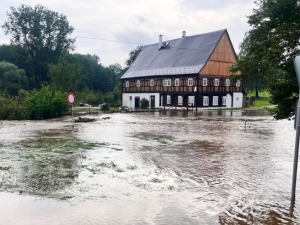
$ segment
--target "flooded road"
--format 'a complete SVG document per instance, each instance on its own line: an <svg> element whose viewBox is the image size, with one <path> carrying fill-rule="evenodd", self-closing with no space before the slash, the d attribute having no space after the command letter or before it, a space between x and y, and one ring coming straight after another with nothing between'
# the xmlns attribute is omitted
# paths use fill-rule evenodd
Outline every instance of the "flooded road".
<svg viewBox="0 0 300 225"><path fill-rule="evenodd" d="M109 119L72 126L70 118L41 121L3 121L0 127L0 224L27 225L60 224L64 225L87 224L296 224L300 223L300 189L297 188L296 204L291 209L290 200L295 133L292 121L275 121L264 111L248 111L247 124L245 129L245 117L242 111L202 111L197 114L191 112L175 111L144 113L123 113L111 114Z"/></svg>

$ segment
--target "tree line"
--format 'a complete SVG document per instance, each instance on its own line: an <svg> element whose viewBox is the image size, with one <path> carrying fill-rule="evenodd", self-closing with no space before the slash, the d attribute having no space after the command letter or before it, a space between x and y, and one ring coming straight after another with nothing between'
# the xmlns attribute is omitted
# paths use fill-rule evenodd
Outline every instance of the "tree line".
<svg viewBox="0 0 300 225"><path fill-rule="evenodd" d="M9 114L14 115L13 110L22 107L23 111L30 110L23 105L13 101L25 100L29 104L29 99L33 96L38 97L38 92L41 91L46 95L59 98L64 96L64 101L59 100L63 105L66 101L65 93L74 92L77 99L77 103L82 102L96 105L104 102L117 104L121 104L121 84L120 77L126 71L137 55L142 47L140 46L129 53L125 69L118 63L107 66L102 66L100 57L94 54L73 54L71 53L75 48L76 39L70 37L75 28L70 25L65 15L50 10L41 5L37 5L33 7L26 5L22 5L18 7L11 7L9 12L7 12L7 19L1 27L6 35L10 36L11 43L8 45L0 45L0 103L2 107L0 109L0 119L6 118L14 119L16 116L8 116ZM23 118L35 118L39 119L52 117L62 113L48 113L37 116L24 114ZM48 102L43 104L53 104Z"/></svg>

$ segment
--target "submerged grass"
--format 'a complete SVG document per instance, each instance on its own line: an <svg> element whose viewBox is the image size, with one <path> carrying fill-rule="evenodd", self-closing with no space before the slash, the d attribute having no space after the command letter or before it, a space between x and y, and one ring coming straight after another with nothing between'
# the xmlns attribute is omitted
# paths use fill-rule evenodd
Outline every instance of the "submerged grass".
<svg viewBox="0 0 300 225"><path fill-rule="evenodd" d="M106 162L101 162L97 165L101 167L111 168L115 168L118 166L112 161L108 163Z"/></svg>
<svg viewBox="0 0 300 225"><path fill-rule="evenodd" d="M35 157L32 153L30 154L23 156L27 159L35 159Z"/></svg>
<svg viewBox="0 0 300 225"><path fill-rule="evenodd" d="M110 148L116 151L123 151L123 149L111 147L113 148Z"/></svg>
<svg viewBox="0 0 300 225"><path fill-rule="evenodd" d="M157 141L161 144L167 144L167 141L163 140L159 140Z"/></svg>

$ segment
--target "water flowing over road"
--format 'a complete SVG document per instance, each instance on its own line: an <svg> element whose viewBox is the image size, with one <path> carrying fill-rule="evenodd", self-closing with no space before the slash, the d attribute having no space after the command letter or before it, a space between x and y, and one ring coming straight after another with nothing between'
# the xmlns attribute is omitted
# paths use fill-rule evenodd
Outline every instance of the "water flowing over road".
<svg viewBox="0 0 300 225"><path fill-rule="evenodd" d="M300 188L297 188L295 206L291 207L290 202L295 132L293 128L293 121L276 121L264 111L248 111L246 128L244 112L223 110L194 112L174 111L143 113L121 113L111 114L109 119L72 126L70 118L66 118L43 121L2 121L0 128L0 224L27 225L59 224L64 225L87 224L296 224L300 223Z"/></svg>

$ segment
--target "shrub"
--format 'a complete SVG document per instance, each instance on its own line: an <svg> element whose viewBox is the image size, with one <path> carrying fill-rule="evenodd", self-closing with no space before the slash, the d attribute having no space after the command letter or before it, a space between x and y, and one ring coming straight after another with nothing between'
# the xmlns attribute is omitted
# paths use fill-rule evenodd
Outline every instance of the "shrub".
<svg viewBox="0 0 300 225"><path fill-rule="evenodd" d="M103 111L110 111L110 108L109 103L108 105L107 103L103 105L101 109Z"/></svg>
<svg viewBox="0 0 300 225"><path fill-rule="evenodd" d="M143 98L140 103L141 104L141 108L143 109L147 109L149 106L149 101L147 99Z"/></svg>
<svg viewBox="0 0 300 225"><path fill-rule="evenodd" d="M51 90L48 86L44 87L44 85L40 91L34 90L32 96L28 98L27 105L28 103L27 110L27 114L30 119L42 119L53 118L59 116L68 111L67 99L67 95L66 93L62 93L59 91L55 92Z"/></svg>

